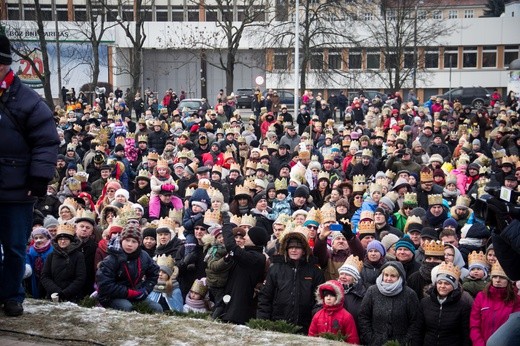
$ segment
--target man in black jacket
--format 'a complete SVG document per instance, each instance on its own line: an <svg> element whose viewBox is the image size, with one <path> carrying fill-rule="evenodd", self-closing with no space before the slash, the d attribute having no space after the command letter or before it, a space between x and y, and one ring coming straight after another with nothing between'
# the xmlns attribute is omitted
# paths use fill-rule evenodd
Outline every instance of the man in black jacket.
<svg viewBox="0 0 520 346"><path fill-rule="evenodd" d="M26 243L31 232L33 209L36 198L46 195L48 183L54 176L57 159L58 147L60 142L55 125L52 112L39 95L21 82L10 67L12 62L9 38L1 34L0 39L0 180L0 217L2 221L0 228L0 244L4 250L0 252L0 300L6 316L19 316L23 314L23 302L25 297L22 282L25 266Z"/></svg>

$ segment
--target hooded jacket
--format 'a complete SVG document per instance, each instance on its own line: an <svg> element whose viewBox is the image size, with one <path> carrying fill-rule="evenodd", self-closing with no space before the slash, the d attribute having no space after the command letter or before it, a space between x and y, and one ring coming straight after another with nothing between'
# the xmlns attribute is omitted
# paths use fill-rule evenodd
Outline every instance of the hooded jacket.
<svg viewBox="0 0 520 346"><path fill-rule="evenodd" d="M324 277L322 272L319 267L305 236L301 233L297 232L291 232L283 237L280 243L280 247L279 254L272 257L271 264L267 274L266 282L259 294L259 298L257 318L272 320L283 320L301 326L306 334L311 321L312 315L312 309L315 304L315 293L318 286L324 282ZM290 241L296 239L304 246L304 254L300 260L291 260L288 255L288 245Z"/></svg>
<svg viewBox="0 0 520 346"><path fill-rule="evenodd" d="M360 332L362 343L369 345L382 345L391 340L395 340L404 345L421 345L420 334L419 301L414 291L406 286L406 274L401 263L392 261L385 264L381 269L382 272L387 266L392 266L398 271L401 278L403 278L402 286L402 291L394 296L386 296L381 293L376 285L371 286L368 290L362 302L359 318Z"/></svg>
<svg viewBox="0 0 520 346"><path fill-rule="evenodd" d="M343 341L354 344L359 344L360 341L358 335L357 330L353 316L343 308L344 294L343 286L337 281L331 280L319 286L319 287L316 293L316 299L323 307L314 316L310 326L308 336L318 336L324 333L331 333L336 334L340 333L345 337ZM324 304L323 300L325 290L331 291L335 293L336 301L334 305L329 306Z"/></svg>

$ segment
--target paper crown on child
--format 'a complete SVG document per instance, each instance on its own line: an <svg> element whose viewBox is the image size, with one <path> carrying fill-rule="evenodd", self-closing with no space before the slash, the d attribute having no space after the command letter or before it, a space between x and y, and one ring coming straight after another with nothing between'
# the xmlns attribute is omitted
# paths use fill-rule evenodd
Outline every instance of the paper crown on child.
<svg viewBox="0 0 520 346"><path fill-rule="evenodd" d="M208 289L207 284L206 286L205 280L202 280L196 279L193 283L191 288L190 291L201 295L204 298L206 296Z"/></svg>
<svg viewBox="0 0 520 346"><path fill-rule="evenodd" d="M165 272L171 278L173 274L175 269L176 269L175 265L175 261L172 256L168 256L164 254L162 255L161 255L156 258L156 262L159 267L161 271Z"/></svg>
<svg viewBox="0 0 520 346"><path fill-rule="evenodd" d="M216 210L208 209L204 214L204 216L203 223L208 226L221 225L222 223L221 218L221 214L220 210Z"/></svg>
<svg viewBox="0 0 520 346"><path fill-rule="evenodd" d="M478 251L472 251L468 256L468 266L473 266L471 265L479 264L483 266L483 267L487 267L489 266L486 259L486 255L482 251L476 252Z"/></svg>

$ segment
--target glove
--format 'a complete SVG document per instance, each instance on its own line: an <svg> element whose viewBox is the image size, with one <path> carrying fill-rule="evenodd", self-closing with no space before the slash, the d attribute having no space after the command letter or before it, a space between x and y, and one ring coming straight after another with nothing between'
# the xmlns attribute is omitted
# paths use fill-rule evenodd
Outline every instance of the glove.
<svg viewBox="0 0 520 346"><path fill-rule="evenodd" d="M193 220L193 221L197 221L201 219L202 219L203 215L202 213L197 213L199 214L196 214L192 216L191 216Z"/></svg>
<svg viewBox="0 0 520 346"><path fill-rule="evenodd" d="M144 289L136 290L128 289L127 298L131 300L134 300L139 301L145 299L147 294L146 295L146 291Z"/></svg>
<svg viewBox="0 0 520 346"><path fill-rule="evenodd" d="M171 184L163 184L162 187L163 190L168 191L172 191L174 190L174 186Z"/></svg>
<svg viewBox="0 0 520 346"><path fill-rule="evenodd" d="M352 228L349 222L345 220L346 221L342 220L338 222L343 226L343 230L341 232L344 237L348 240L350 240L356 235L352 232Z"/></svg>
<svg viewBox="0 0 520 346"><path fill-rule="evenodd" d="M47 191L47 187L49 180L46 178L29 176L28 179L27 183L28 187L28 191L30 191L30 195L36 197L42 197L46 195Z"/></svg>
<svg viewBox="0 0 520 346"><path fill-rule="evenodd" d="M226 225L230 223L230 217L228 212L221 212L222 224L223 225L227 224Z"/></svg>

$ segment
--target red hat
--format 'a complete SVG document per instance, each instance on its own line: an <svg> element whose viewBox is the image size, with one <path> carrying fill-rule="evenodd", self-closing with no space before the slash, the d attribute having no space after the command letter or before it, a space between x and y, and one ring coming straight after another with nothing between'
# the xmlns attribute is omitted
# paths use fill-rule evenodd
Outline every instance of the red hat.
<svg viewBox="0 0 520 346"><path fill-rule="evenodd" d="M398 115L399 113L400 112L396 109L392 109L391 114L394 115Z"/></svg>

